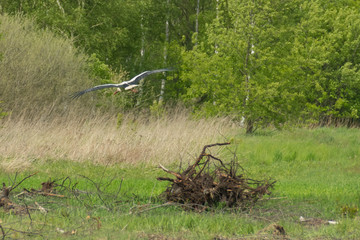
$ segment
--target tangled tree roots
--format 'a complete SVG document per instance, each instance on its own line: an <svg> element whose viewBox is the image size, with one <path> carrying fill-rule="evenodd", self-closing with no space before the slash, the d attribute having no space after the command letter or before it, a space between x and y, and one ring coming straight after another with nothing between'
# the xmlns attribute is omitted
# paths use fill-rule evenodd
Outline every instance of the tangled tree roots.
<svg viewBox="0 0 360 240"><path fill-rule="evenodd" d="M181 173L174 172L167 169L161 165L160 166L164 171L175 176L175 179L164 177L156 178L161 181L168 181L172 183L163 194L164 194L167 201L179 203L199 209L205 206L215 206L222 203L229 207L236 207L245 208L253 206L257 201L265 195L269 195L272 193L268 190L273 187L276 181L264 180L255 180L247 178L242 174L237 173L238 169L244 170L241 166L233 160L227 164L218 158L206 152L207 149L214 146L227 145L231 143L215 143L217 144L206 145L193 165L191 165Z"/></svg>

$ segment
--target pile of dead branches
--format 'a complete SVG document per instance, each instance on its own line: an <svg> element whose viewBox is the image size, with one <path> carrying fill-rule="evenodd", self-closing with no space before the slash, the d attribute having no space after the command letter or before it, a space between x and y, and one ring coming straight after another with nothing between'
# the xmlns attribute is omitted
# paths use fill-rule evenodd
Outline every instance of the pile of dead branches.
<svg viewBox="0 0 360 240"><path fill-rule="evenodd" d="M207 149L214 146L227 145L231 143L215 143L217 144L206 145L197 159L194 164L190 165L186 170L178 173L167 169L160 164L160 167L166 172L175 176L175 178L161 177L156 178L161 181L167 181L172 182L163 194L167 201L189 205L198 209L205 206L216 206L221 203L229 207L236 207L245 208L253 206L257 201L265 195L269 195L272 193L268 190L274 186L275 181L265 180L255 180L245 177L244 170L234 159L229 163L225 163L220 159L206 152ZM238 174L239 169L242 173Z"/></svg>

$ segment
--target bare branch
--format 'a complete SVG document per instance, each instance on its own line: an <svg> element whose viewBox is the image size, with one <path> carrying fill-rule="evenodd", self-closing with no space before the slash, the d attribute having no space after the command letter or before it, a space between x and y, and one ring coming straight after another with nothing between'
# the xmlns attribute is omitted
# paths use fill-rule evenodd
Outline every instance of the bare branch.
<svg viewBox="0 0 360 240"><path fill-rule="evenodd" d="M155 209L162 207L169 206L174 206L179 205L178 203L168 202L166 202L166 203L152 207L136 212L134 213L137 214L141 214L141 213L149 211ZM133 212L130 212L129 215L133 214Z"/></svg>
<svg viewBox="0 0 360 240"><path fill-rule="evenodd" d="M1 224L0 223L0 227L2 234L2 239L5 240L5 237L6 235L3 228Z"/></svg>
<svg viewBox="0 0 360 240"><path fill-rule="evenodd" d="M37 174L39 172L35 172L37 173L34 173L24 178L17 184L13 187L11 187L10 191L14 190L15 189L23 182L27 179Z"/></svg>
<svg viewBox="0 0 360 240"><path fill-rule="evenodd" d="M122 186L123 178L122 178L120 183L118 191L117 191L115 199L119 198L118 197L119 192L120 193Z"/></svg>
<svg viewBox="0 0 360 240"><path fill-rule="evenodd" d="M179 179L182 179L182 176L179 174L175 172L171 171L167 169L162 165L159 163L159 167L166 172L173 175Z"/></svg>

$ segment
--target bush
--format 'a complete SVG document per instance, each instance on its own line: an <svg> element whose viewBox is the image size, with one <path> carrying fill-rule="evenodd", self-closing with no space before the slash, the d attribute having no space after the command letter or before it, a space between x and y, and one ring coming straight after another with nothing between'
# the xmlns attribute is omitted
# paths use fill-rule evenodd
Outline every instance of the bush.
<svg viewBox="0 0 360 240"><path fill-rule="evenodd" d="M0 62L0 95L4 103L4 107L14 115L20 113L24 113L28 116L33 113L37 114L45 109L51 112L62 112L67 111L70 104L69 94L92 85L87 68L87 57L76 49L74 47L71 40L57 37L48 30L42 30L38 29L33 21L20 16L14 16L0 15L0 53L2 53L2 58ZM75 102L71 102L72 106L77 104Z"/></svg>

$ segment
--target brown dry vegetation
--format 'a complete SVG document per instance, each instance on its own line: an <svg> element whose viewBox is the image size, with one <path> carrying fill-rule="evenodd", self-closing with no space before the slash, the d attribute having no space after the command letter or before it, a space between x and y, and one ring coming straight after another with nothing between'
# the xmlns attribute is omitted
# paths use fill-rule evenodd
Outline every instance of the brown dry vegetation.
<svg viewBox="0 0 360 240"><path fill-rule="evenodd" d="M136 116L129 114L125 116L121 124L117 124L116 117L100 115L91 118L79 117L75 115L51 120L39 118L35 121L27 121L23 119L5 119L0 130L0 152L2 157L11 159L11 161L2 161L2 166L8 169L21 168L28 165L35 159L65 159L79 161L89 160L98 163L149 163L153 164L160 163L167 164L176 161L193 159L188 156L195 156L202 147L208 143L224 140L223 135L227 136L232 129L231 124L227 119L190 120L184 112L177 112L168 117L150 120L145 117Z"/></svg>

